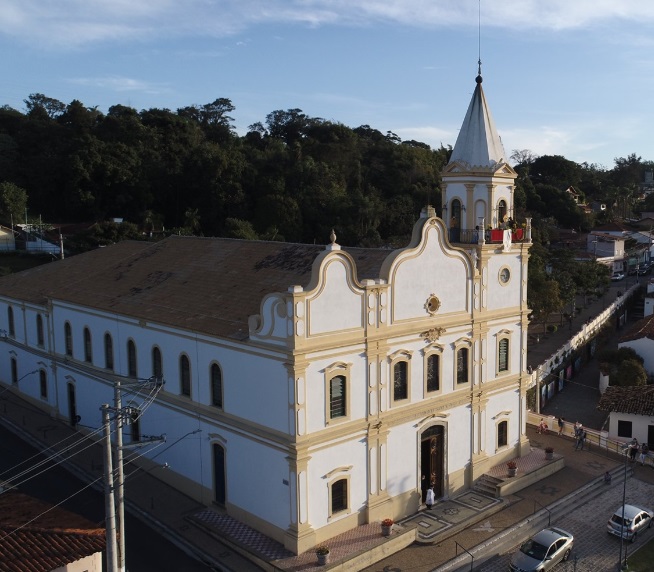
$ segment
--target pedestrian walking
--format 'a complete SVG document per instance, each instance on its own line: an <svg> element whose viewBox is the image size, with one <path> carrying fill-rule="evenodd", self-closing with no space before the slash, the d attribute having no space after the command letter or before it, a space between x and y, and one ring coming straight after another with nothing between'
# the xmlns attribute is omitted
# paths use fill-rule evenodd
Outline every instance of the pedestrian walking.
<svg viewBox="0 0 654 572"><path fill-rule="evenodd" d="M541 418L537 431L539 433L543 434L547 434L548 429L548 425L547 424L544 420L545 419Z"/></svg>
<svg viewBox="0 0 654 572"><path fill-rule="evenodd" d="M645 463L645 460L648 456L649 450L648 446L646 442L643 442L640 448L640 454L639 459L641 463L643 467Z"/></svg>
<svg viewBox="0 0 654 572"><path fill-rule="evenodd" d="M586 431L581 427L580 431L579 431L575 446L575 450L579 450L579 449L583 450L585 441L586 439Z"/></svg>
<svg viewBox="0 0 654 572"><path fill-rule="evenodd" d="M558 434L560 437L563 433L564 429L564 418L562 417L558 417L557 421L558 425Z"/></svg>
<svg viewBox="0 0 654 572"><path fill-rule="evenodd" d="M583 428L582 424L578 421L576 421L574 425L574 437L577 438L578 438L580 430Z"/></svg>
<svg viewBox="0 0 654 572"><path fill-rule="evenodd" d="M638 440L634 437L631 442L629 446L629 454L630 460L631 462L635 462L636 458L636 456L640 448L640 446Z"/></svg>
<svg viewBox="0 0 654 572"><path fill-rule="evenodd" d="M435 502L435 495L432 487L430 486L427 491L426 496L426 503L427 509L431 510Z"/></svg>

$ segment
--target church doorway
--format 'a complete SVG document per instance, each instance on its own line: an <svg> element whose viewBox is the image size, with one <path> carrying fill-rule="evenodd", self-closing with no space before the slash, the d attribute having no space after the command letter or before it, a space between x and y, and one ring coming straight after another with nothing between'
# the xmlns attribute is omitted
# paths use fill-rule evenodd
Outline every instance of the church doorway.
<svg viewBox="0 0 654 572"><path fill-rule="evenodd" d="M444 496L444 426L432 426L422 433L421 438L421 454L420 461L422 502L424 502L427 489L432 485L436 499Z"/></svg>

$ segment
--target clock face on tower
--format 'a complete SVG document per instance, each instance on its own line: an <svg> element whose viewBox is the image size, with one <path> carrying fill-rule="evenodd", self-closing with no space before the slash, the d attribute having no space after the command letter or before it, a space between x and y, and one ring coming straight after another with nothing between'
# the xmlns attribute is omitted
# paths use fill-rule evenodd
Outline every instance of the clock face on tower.
<svg viewBox="0 0 654 572"><path fill-rule="evenodd" d="M508 283L510 279L510 270L507 268L503 268L500 272L499 277L501 282L504 284Z"/></svg>

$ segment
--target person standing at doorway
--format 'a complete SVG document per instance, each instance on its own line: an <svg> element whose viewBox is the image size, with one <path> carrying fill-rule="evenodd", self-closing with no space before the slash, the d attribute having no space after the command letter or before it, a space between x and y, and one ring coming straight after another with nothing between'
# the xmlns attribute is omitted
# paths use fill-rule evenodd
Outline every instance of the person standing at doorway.
<svg viewBox="0 0 654 572"><path fill-rule="evenodd" d="M431 510L435 502L435 496L432 485L427 489L425 505L426 504L428 510Z"/></svg>

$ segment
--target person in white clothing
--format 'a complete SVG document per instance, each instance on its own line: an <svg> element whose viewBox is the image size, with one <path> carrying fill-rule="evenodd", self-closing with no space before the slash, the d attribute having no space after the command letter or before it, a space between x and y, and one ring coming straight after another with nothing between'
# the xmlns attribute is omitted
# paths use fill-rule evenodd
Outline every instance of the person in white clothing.
<svg viewBox="0 0 654 572"><path fill-rule="evenodd" d="M435 501L435 495L432 487L429 487L427 491L426 496L426 500L425 500L427 508L427 509L431 509Z"/></svg>

